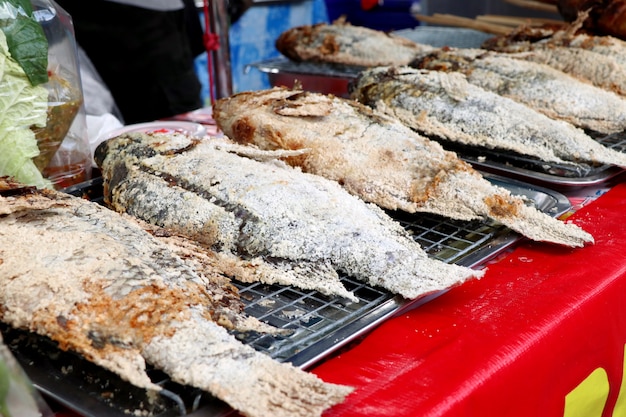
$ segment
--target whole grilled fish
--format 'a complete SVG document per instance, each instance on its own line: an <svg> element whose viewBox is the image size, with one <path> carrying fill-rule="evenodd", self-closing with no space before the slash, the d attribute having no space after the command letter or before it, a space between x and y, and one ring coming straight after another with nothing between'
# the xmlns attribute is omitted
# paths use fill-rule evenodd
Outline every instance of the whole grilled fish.
<svg viewBox="0 0 626 417"><path fill-rule="evenodd" d="M401 226L376 206L367 204L346 192L335 182L297 170L275 160L277 153L265 152L234 144L225 138L198 141L183 135L129 134L108 140L99 146L95 157L105 180L105 201L113 208L190 237L221 252L233 253L245 258L262 258L267 262L288 262L301 272L301 282L290 283L332 294L339 283L338 270L371 285L379 286L407 298L414 298L449 287L474 277L480 277L483 272L431 259ZM344 288L340 295L350 295ZM271 160L260 161L250 157Z"/></svg>
<svg viewBox="0 0 626 417"><path fill-rule="evenodd" d="M626 97L622 96L580 80L548 65L524 60L517 60L505 54L486 51L481 49L462 49L444 48L419 56L409 66L422 69L445 71L457 71L463 73L469 82L483 88L522 103L552 118L566 121L582 128L606 134L620 132L626 130Z"/></svg>
<svg viewBox="0 0 626 417"><path fill-rule="evenodd" d="M566 47L572 49L581 49L612 57L622 66L626 66L626 40L607 34L593 34L587 31L581 31L589 14L589 11L580 13L574 21L567 25L560 27L556 27L548 25L536 27L521 26L504 35L500 35L487 40L483 46L496 49L500 49L523 50L535 45L542 47Z"/></svg>
<svg viewBox="0 0 626 417"><path fill-rule="evenodd" d="M469 83L463 74L428 70L421 70L405 67L381 67L363 71L352 86L352 97L395 116L409 126L424 134L467 145L513 152L537 158L544 161L564 164L581 162L616 165L626 168L626 154L607 148L589 136L583 131L566 122L552 119L527 106Z"/></svg>
<svg viewBox="0 0 626 417"><path fill-rule="evenodd" d="M407 65L417 53L430 49L430 46L419 44L405 38L373 29L354 25L339 20L330 24L323 23L293 27L283 32L277 39L275 43L277 50L287 57L294 61L301 61L320 62L368 67L382 65Z"/></svg>
<svg viewBox="0 0 626 417"><path fill-rule="evenodd" d="M0 319L13 327L27 329L55 340L61 349L72 350L140 387L157 391L162 388L150 380L145 369L146 362L168 374L172 380L210 392L246 416L319 416L323 410L343 400L352 388L330 384L287 363L280 363L235 339L225 328L267 330L268 326L244 315L236 289L217 270L211 275L199 274L165 245L143 229L136 221L92 202L53 191L34 191L0 198Z"/></svg>
<svg viewBox="0 0 626 417"><path fill-rule="evenodd" d="M217 101L213 107L213 114L217 124L229 138L244 144L252 144L264 149L309 150L304 154L286 158L287 162L304 170L336 181L352 194L387 209L399 209L409 212L429 212L461 220L492 218L532 239L553 242L570 246L580 246L593 240L589 234L571 224L565 224L527 205L521 197L512 195L505 189L492 185L468 164L458 158L454 153L446 151L436 142L423 137L396 120L354 101L321 94L280 88L241 93Z"/></svg>
<svg viewBox="0 0 626 417"><path fill-rule="evenodd" d="M509 34L492 38L483 43L482 48L509 54L511 58L545 64L599 87L616 93L622 96L626 95L626 42L620 39L609 36L598 36L576 33L578 26L574 25L566 30L553 31L524 27L513 31Z"/></svg>

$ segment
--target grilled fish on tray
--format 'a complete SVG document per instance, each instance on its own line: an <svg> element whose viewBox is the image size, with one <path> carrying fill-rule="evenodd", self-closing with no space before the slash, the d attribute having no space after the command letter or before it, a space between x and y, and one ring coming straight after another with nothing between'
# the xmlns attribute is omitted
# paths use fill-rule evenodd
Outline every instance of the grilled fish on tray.
<svg viewBox="0 0 626 417"><path fill-rule="evenodd" d="M104 177L104 198L109 206L193 239L220 252L240 256L245 259L260 259L267 264L289 264L297 275L286 284L356 299L340 282L338 271L373 286L377 286L410 299L448 288L469 279L482 276L483 272L429 258L403 227L376 206L367 204L346 192L335 182L294 169L275 159L286 152L269 152L238 145L225 138L198 140L179 134L128 134L111 139L98 146L95 157Z"/></svg>
<svg viewBox="0 0 626 417"><path fill-rule="evenodd" d="M331 24L323 23L293 27L283 32L277 39L275 43L277 50L287 57L294 61L322 62L366 67L381 65L406 65L418 53L432 48L430 46L418 44L408 39L365 27L352 25L339 20Z"/></svg>
<svg viewBox="0 0 626 417"><path fill-rule="evenodd" d="M74 351L139 387L160 392L161 387L151 381L146 372L146 362L163 371L174 381L210 392L246 416L319 416L323 410L342 401L352 388L325 383L314 375L285 363L280 363L244 344L227 332L227 328L273 332L277 330L245 315L236 290L220 272L200 274L164 244L146 231L137 221L92 202L55 191L2 191L0 199L0 320L14 327L30 330L56 341L61 349ZM9 189L4 180L0 180L0 190Z"/></svg>
<svg viewBox="0 0 626 417"><path fill-rule="evenodd" d="M537 28L521 27L506 35L499 36L489 39L483 43L482 48L509 54L511 58L545 64L599 87L609 90L621 95L626 95L626 41L610 36L602 36L579 33L580 22L576 22L566 29L556 30L549 28Z"/></svg>
<svg viewBox="0 0 626 417"><path fill-rule="evenodd" d="M307 152L292 156L286 155L287 162L304 170L336 181L351 193L387 209L411 212L428 212L462 220L491 218L532 239L579 247L594 240L589 234L574 225L561 222L525 204L523 199L491 184L469 165L458 158L454 153L446 151L437 143L420 135L396 120L357 102L332 96L282 88L240 93L217 101L213 108L215 121L227 136L243 144L252 144L263 149L303 150Z"/></svg>
<svg viewBox="0 0 626 417"><path fill-rule="evenodd" d="M412 128L425 135L470 146L513 152L522 155L531 156L543 161L566 164L573 163L605 164L626 167L626 154L607 148L578 128L566 122L552 119L523 104L473 85L460 73L413 69L408 67L380 67L362 72L352 87L352 96L359 101L375 107L396 117Z"/></svg>
<svg viewBox="0 0 626 417"><path fill-rule="evenodd" d="M408 65L416 68L443 71L458 71L465 75L470 83L522 103L554 119L564 120L582 128L606 134L620 132L626 130L626 97L622 96L580 80L548 65L534 62L514 59L505 54L477 49L443 48L420 56Z"/></svg>

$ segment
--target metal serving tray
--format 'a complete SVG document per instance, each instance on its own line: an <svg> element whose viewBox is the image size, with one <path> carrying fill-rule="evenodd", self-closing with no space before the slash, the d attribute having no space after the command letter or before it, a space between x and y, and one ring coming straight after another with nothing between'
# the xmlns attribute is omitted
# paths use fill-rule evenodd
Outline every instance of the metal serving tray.
<svg viewBox="0 0 626 417"><path fill-rule="evenodd" d="M326 94L332 94L336 96L347 98L349 97L348 88L349 84L363 69L363 67L326 63L298 62L292 61L282 56L250 64L249 67L258 69L260 71L267 74L270 85L292 88L298 84L303 90Z"/></svg>
<svg viewBox="0 0 626 417"><path fill-rule="evenodd" d="M600 184L624 172L623 168L611 165L604 165L572 164L564 165L553 163L548 163L531 157L517 156L506 152L466 147L442 142L445 148L456 152L460 157L473 165L476 169L508 177L557 189L588 186ZM626 152L626 131L605 136L597 135L596 140L607 147L622 152Z"/></svg>
<svg viewBox="0 0 626 417"><path fill-rule="evenodd" d="M236 335L243 342L279 361L290 362L302 368L307 368L346 344L359 338L386 319L410 308L415 308L444 293L443 291L410 301L378 288L366 285L344 275L341 282L358 296L359 303L352 302L290 287L235 283L246 306L247 313L275 326L294 330L290 336L276 337L265 335ZM163 417L184 415L213 417L229 415L231 411L226 405L200 390L175 384L159 371L151 370L150 376L165 388L163 395L150 397L142 390L132 386L111 373L83 360L72 353L59 351L54 343L46 339L26 332L9 329L5 326L0 328L6 341L35 385L42 393L82 415L89 417L138 415ZM519 241L521 237L503 226L490 221L459 222L438 216L389 213L409 231L431 257L447 262L478 268ZM555 217L570 209L569 200L560 193L537 186L489 174L484 174L490 181L528 199L528 203ZM102 178L97 178L86 183L66 189L68 193L102 203Z"/></svg>

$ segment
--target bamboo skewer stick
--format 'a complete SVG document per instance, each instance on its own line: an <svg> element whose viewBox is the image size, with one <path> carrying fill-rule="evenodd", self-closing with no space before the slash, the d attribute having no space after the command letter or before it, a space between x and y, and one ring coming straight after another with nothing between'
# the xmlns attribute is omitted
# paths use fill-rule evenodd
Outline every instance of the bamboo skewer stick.
<svg viewBox="0 0 626 417"><path fill-rule="evenodd" d="M534 10L552 13L558 13L558 9L556 5L539 1L533 0L505 0L505 2L518 6Z"/></svg>
<svg viewBox="0 0 626 417"><path fill-rule="evenodd" d="M513 16L491 15L478 15L475 20L489 23L512 27L518 27L524 25L529 25L533 26L546 24L563 25L563 21L555 19L528 17Z"/></svg>
<svg viewBox="0 0 626 417"><path fill-rule="evenodd" d="M497 35L504 35L509 33L512 27L501 25L478 21L474 19L447 14L435 14L431 16L417 14L413 14L416 19L426 23L430 23L448 26L462 27L469 28Z"/></svg>

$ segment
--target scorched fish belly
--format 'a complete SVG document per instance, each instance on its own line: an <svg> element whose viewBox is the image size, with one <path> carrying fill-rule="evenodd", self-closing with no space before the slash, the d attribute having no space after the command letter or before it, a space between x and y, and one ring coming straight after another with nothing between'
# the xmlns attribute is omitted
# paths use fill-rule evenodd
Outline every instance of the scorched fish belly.
<svg viewBox="0 0 626 417"><path fill-rule="evenodd" d="M494 186L455 154L444 150L438 143L422 136L396 120L357 102L326 95L279 88L241 93L219 100L214 105L214 118L226 135L242 144L251 144L264 149L306 150L301 154L284 158L288 163L309 172L337 181L348 191L364 200L392 210L399 209L409 212L429 212L461 220L492 218L532 239L553 242L570 246L580 246L593 240L590 235L574 225L561 222L527 205L521 197L512 195L506 189Z"/></svg>
<svg viewBox="0 0 626 417"><path fill-rule="evenodd" d="M34 191L0 198L0 319L13 327L26 329L54 339L62 349L72 350L140 387L159 391L161 387L152 382L144 370L146 362L166 372L174 381L210 392L247 416L320 416L322 411L343 400L352 388L325 383L315 376L285 363L280 363L240 342L218 323L229 323L236 329L248 327L250 317L245 316L235 288L217 272L210 276L200 275L140 226L136 220L118 214L95 203L53 191Z"/></svg>
<svg viewBox="0 0 626 417"><path fill-rule="evenodd" d="M294 169L276 160L276 153L264 152L237 145L226 139L195 140L182 135L132 134L117 137L101 144L96 152L96 159L105 179L105 198L110 206L182 234L195 230L205 230L205 245L210 244L218 250L246 257L262 258L268 262L289 262L302 271L301 281L290 284L316 289L327 294L335 292L339 281L337 271L409 298L444 289L474 277L480 277L483 272L431 259L401 226L376 206L367 204L346 192L335 182ZM350 296L343 288L339 295ZM256 161L252 156L270 161Z"/></svg>

